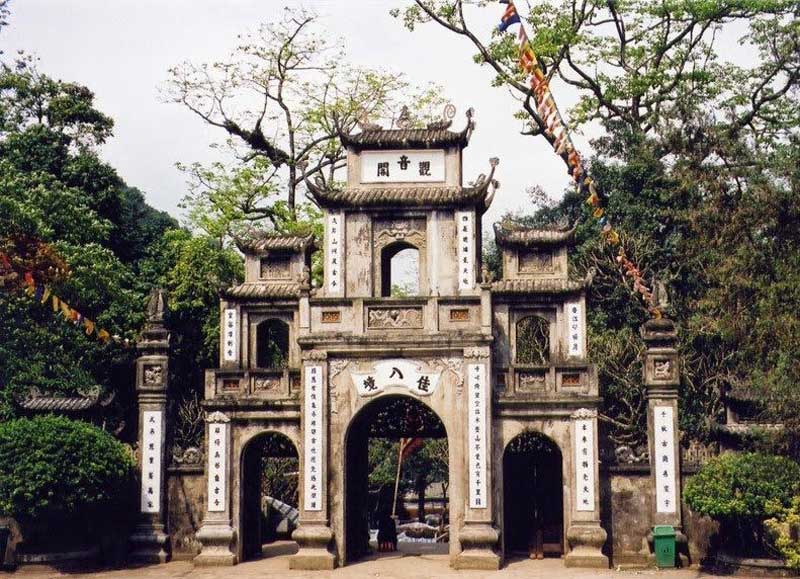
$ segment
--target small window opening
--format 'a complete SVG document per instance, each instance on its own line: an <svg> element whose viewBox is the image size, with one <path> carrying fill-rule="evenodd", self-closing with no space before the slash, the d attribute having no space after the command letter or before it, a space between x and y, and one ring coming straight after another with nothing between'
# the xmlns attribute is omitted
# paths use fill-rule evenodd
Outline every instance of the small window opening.
<svg viewBox="0 0 800 579"><path fill-rule="evenodd" d="M419 294L420 287L419 278L419 249L405 242L398 242L384 248L381 257L381 297L395 297L414 296Z"/></svg>
<svg viewBox="0 0 800 579"><path fill-rule="evenodd" d="M257 356L256 354L257 367L261 368L276 369L282 369L286 367L288 363L289 337L289 325L281 320L273 319L262 321L257 327L256 340Z"/></svg>
<svg viewBox="0 0 800 579"><path fill-rule="evenodd" d="M516 329L516 363L523 364L543 365L549 363L550 355L550 324L548 320L539 316L529 316L518 321Z"/></svg>

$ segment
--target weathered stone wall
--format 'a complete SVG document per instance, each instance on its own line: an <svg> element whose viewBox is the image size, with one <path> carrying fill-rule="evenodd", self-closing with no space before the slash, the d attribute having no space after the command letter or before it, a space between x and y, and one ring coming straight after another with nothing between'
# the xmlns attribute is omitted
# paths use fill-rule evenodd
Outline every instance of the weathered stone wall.
<svg viewBox="0 0 800 579"><path fill-rule="evenodd" d="M195 540L195 534L201 525L204 514L206 491L204 468L200 466L192 466L170 467L167 475L168 511L167 527L170 539L172 556L173 560L192 559L199 551L200 544Z"/></svg>
<svg viewBox="0 0 800 579"><path fill-rule="evenodd" d="M649 563L650 548L646 539L653 525L653 503L650 473L648 466L630 466L626 467L611 467L601 472L601 508L602 524L609 534L606 548L614 566L645 566ZM688 540L689 564L698 566L708 554L712 539L719 526L707 517L696 516L684 503L682 508L683 522L683 530ZM682 484L691 477L691 473L682 473Z"/></svg>

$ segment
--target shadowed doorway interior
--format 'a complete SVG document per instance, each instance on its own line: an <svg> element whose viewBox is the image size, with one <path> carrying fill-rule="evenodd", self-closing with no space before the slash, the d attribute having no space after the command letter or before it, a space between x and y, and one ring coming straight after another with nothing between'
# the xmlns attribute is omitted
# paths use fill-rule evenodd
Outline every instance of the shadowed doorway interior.
<svg viewBox="0 0 800 579"><path fill-rule="evenodd" d="M503 487L505 551L507 557L522 556L541 559L545 556L561 556L563 552L563 501L562 456L558 447L550 438L535 432L526 432L514 438L505 449L503 460Z"/></svg>
<svg viewBox="0 0 800 579"><path fill-rule="evenodd" d="M345 557L347 562L352 562L377 549L376 534L381 522L394 515L397 522L398 548L403 554L420 554L446 552L449 541L449 503L447 492L449 481L449 463L447 434L440 418L425 404L410 396L385 395L373 400L353 418L347 432L345 454Z"/></svg>
<svg viewBox="0 0 800 579"><path fill-rule="evenodd" d="M247 560L258 558L265 554L283 554L267 548L277 541L290 541L292 532L297 525L298 513L298 453L292 441L284 435L274 432L264 432L248 442L242 453L241 523L242 559ZM292 552L297 548L293 545L284 545Z"/></svg>

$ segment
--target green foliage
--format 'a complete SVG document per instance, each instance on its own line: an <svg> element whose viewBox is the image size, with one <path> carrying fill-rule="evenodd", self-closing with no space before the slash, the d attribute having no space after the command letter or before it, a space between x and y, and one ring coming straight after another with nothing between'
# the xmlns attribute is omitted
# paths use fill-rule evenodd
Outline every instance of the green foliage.
<svg viewBox="0 0 800 579"><path fill-rule="evenodd" d="M0 423L0 511L23 521L79 521L84 518L96 521L102 514L114 509L125 495L124 490L131 480L134 462L129 450L107 433L86 423L60 417L45 416L32 419L18 419Z"/></svg>
<svg viewBox="0 0 800 579"><path fill-rule="evenodd" d="M723 520L738 518L763 520L773 512L777 506L788 507L800 488L800 465L787 457L750 453L737 454L727 453L708 461L687 483L684 489L684 498L688 506L698 513Z"/></svg>
<svg viewBox="0 0 800 579"><path fill-rule="evenodd" d="M800 569L800 541L798 537L798 529L800 529L800 496L795 496L788 507L777 504L768 504L768 509L775 515L765 521L765 525L778 552L784 560L786 566L793 569Z"/></svg>

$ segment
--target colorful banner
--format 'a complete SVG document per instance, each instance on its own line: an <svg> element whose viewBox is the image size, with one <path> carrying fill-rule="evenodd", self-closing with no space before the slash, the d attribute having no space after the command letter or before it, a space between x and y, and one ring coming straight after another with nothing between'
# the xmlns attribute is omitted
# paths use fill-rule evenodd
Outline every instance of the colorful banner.
<svg viewBox="0 0 800 579"><path fill-rule="evenodd" d="M579 194L586 195L586 203L592 207L592 217L597 220L601 227L601 235L606 242L613 246L620 245L620 236L605 214L605 210L595 182L586 172L583 161L570 136L568 127L559 111L549 86L549 82L532 47L513 2L509 0L500 0L501 4L507 4L497 29L502 33L513 24L519 23L518 40L519 46L518 63L522 71L530 77L530 87L534 97L537 113L543 122L544 126L543 132L557 154L564 159ZM659 309L653 302L653 294L645 282L640 270L626 255L624 249L620 246L616 260L627 276L632 279L634 291L640 294L652 316L659 319L662 315Z"/></svg>
<svg viewBox="0 0 800 579"><path fill-rule="evenodd" d="M51 289L47 286L36 282L33 276L32 272L26 272L23 277L26 293L34 299L44 305L49 302L54 313L60 313L65 320L73 323L78 326L82 327L87 335L91 335L95 333L98 339L104 343L111 341L128 343L128 340L123 340L118 336L113 336L106 330L102 328L98 328L94 322L52 293Z"/></svg>

